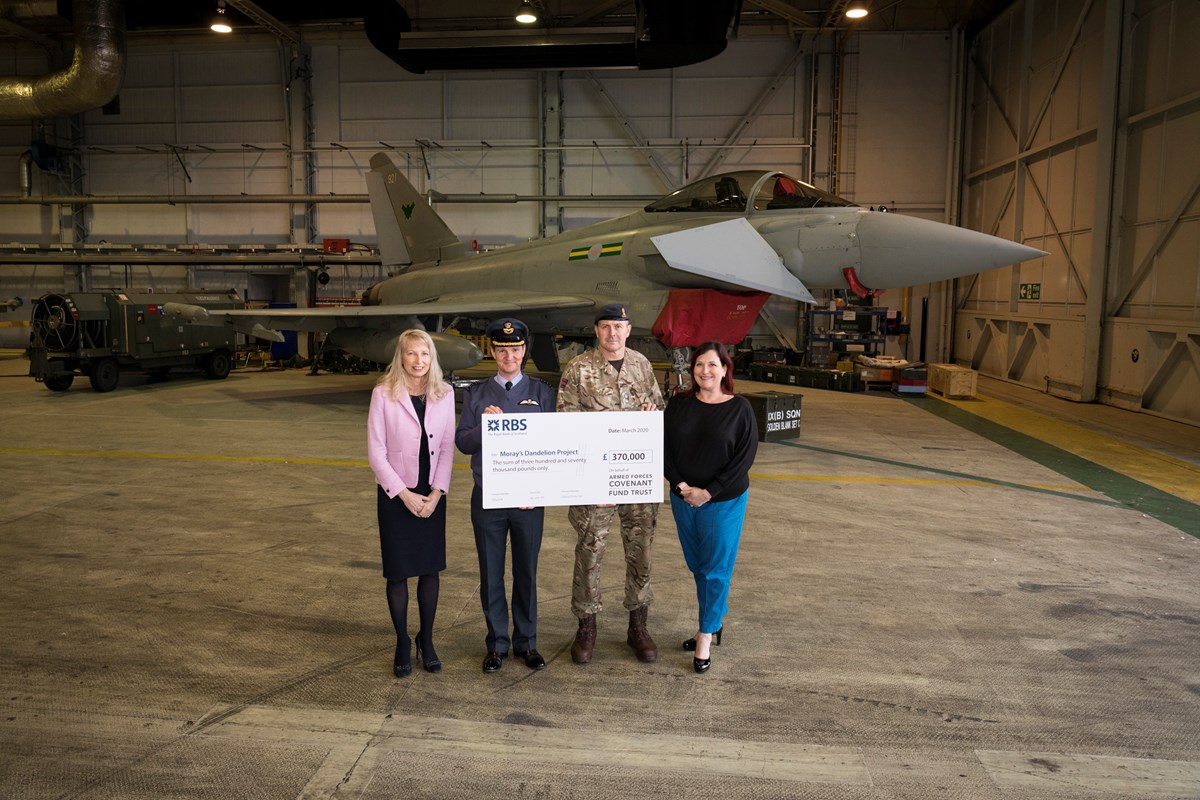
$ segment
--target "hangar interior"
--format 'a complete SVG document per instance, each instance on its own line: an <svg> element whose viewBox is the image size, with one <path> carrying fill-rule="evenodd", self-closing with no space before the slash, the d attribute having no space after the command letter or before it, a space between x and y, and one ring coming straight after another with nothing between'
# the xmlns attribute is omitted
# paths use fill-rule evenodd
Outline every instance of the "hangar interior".
<svg viewBox="0 0 1200 800"><path fill-rule="evenodd" d="M27 298L46 291L105 287L238 289L254 301L309 303L310 272L324 265L332 280L320 290L330 298L354 298L383 275L369 260L375 237L362 179L371 154L383 149L405 164L416 187L452 196L437 207L457 235L481 249L501 247L619 215L702 175L745 167L779 168L854 202L971 227L1046 250L1045 258L879 299L915 324L908 350L1061 397L1103 403L1196 424L1200 419L1200 353L1197 349L1200 173L1191 145L1196 132L1197 12L1190 2L936 3L894 3L854 26L838 21L836 3L815 12L789 3L745 3L737 17L736 36L716 58L668 70L528 70L483 68L408 73L365 40L358 6L295 4L257 24L230 10L239 27L227 38L205 30L206 11L182 3L176 12L131 2L121 87L112 102L58 118L30 120L9 91L9 110L0 109L0 154L13 168L0 171L0 294ZM52 73L69 55L69 24L41 7L6 2L10 23L0 73L11 83ZM531 49L539 39L496 15L492 4L452 3L408 9L421 43L450 53L485 32L516 50ZM587 40L613 36L634 24L632 3L551 3L555 32ZM757 333L795 345L803 341L800 308L775 300ZM324 254L325 239L350 240L348 254ZM19 329L4 343L21 347Z"/></svg>
<svg viewBox="0 0 1200 800"><path fill-rule="evenodd" d="M0 311L1 557L13 568L0 607L9 641L0 662L6 709L0 788L22 797L453 797L486 792L536 797L688 796L866 798L1200 798L1200 605L1200 154L1200 6L1191 0L878 1L863 21L846 22L847 0L750 0L728 4L737 20L721 53L696 63L660 69L544 68L525 62L539 46L620 44L638 28L641 3L601 0L534 2L549 23L521 30L505 2L404 2L416 58L464 58L454 66L414 74L367 41L365 20L381 3L225 2L231 35L206 30L217 3L0 1L0 164L0 301L21 296L26 306ZM981 397L959 402L805 390L802 436L760 448L728 640L703 683L674 652L649 669L627 657L611 599L597 661L582 674L569 662L572 531L560 509L548 514L540 580L544 673L509 664L493 682L478 674L478 579L466 505L452 499L449 563L437 631L447 673L393 681L362 432L372 376L238 370L224 382L125 380L133 392L48 394L25 375L29 300L45 293L106 289L234 290L250 303L345 304L385 277L363 177L373 153L388 152L461 239L486 252L627 213L698 177L741 168L779 169L861 205L960 225L1046 250L1043 259L877 297L913 325L885 351L978 370ZM119 91L94 105L56 114L30 113L27 87L69 71L74 47L91 35L79 20L112 21L124 15L119 60ZM665 653L693 630L687 575L666 510L660 515L652 628ZM805 337L802 305L774 298L752 338L794 347ZM486 39L512 60L477 64L464 56ZM618 596L620 560L610 547L605 592ZM460 456L453 481L466 488L470 472Z"/></svg>

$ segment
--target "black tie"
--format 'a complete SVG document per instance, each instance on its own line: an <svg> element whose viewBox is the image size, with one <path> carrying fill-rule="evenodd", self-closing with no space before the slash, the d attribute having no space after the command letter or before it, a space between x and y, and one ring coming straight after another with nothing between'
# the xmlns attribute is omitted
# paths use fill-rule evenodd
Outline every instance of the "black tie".
<svg viewBox="0 0 1200 800"><path fill-rule="evenodd" d="M513 385L511 381L506 381L505 386L506 391L512 390L511 389Z"/></svg>

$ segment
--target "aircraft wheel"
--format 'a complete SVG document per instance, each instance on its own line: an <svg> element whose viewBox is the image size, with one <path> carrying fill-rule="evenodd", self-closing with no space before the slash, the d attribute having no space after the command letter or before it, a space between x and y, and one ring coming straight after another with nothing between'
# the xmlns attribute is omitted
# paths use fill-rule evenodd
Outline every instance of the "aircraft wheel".
<svg viewBox="0 0 1200 800"><path fill-rule="evenodd" d="M204 358L202 365L206 376L211 379L223 379L227 377L231 368L231 357L229 352L225 350L217 350Z"/></svg>
<svg viewBox="0 0 1200 800"><path fill-rule="evenodd" d="M101 358L90 365L89 380L93 389L98 392L109 392L115 389L119 383L120 369L115 360L111 358Z"/></svg>
<svg viewBox="0 0 1200 800"><path fill-rule="evenodd" d="M44 381L46 388L54 392L60 392L68 390L73 383L74 377L73 373L46 378Z"/></svg>

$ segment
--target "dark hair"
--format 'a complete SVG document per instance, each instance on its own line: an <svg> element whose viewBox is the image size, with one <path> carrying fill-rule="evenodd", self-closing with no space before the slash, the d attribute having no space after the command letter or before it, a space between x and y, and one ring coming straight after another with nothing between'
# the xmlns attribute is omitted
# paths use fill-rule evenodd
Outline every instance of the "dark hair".
<svg viewBox="0 0 1200 800"><path fill-rule="evenodd" d="M694 379L696 363L700 356L708 352L714 352L726 370L720 385L721 393L734 396L733 379L734 366L725 346L718 342L713 341L704 343L694 348L691 358L689 372L692 379L691 393L694 395L698 393L698 386Z"/></svg>

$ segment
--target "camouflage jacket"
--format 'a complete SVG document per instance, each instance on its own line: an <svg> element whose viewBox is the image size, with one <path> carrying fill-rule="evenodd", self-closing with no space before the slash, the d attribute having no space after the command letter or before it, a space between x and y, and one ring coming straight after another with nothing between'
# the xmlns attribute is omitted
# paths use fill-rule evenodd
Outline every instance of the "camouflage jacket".
<svg viewBox="0 0 1200 800"><path fill-rule="evenodd" d="M664 408L664 401L651 364L644 355L626 348L622 368L618 374L605 358L604 351L597 347L587 351L571 360L563 371L557 399L557 410L561 412L584 411L637 411L645 402L653 402L660 411Z"/></svg>

